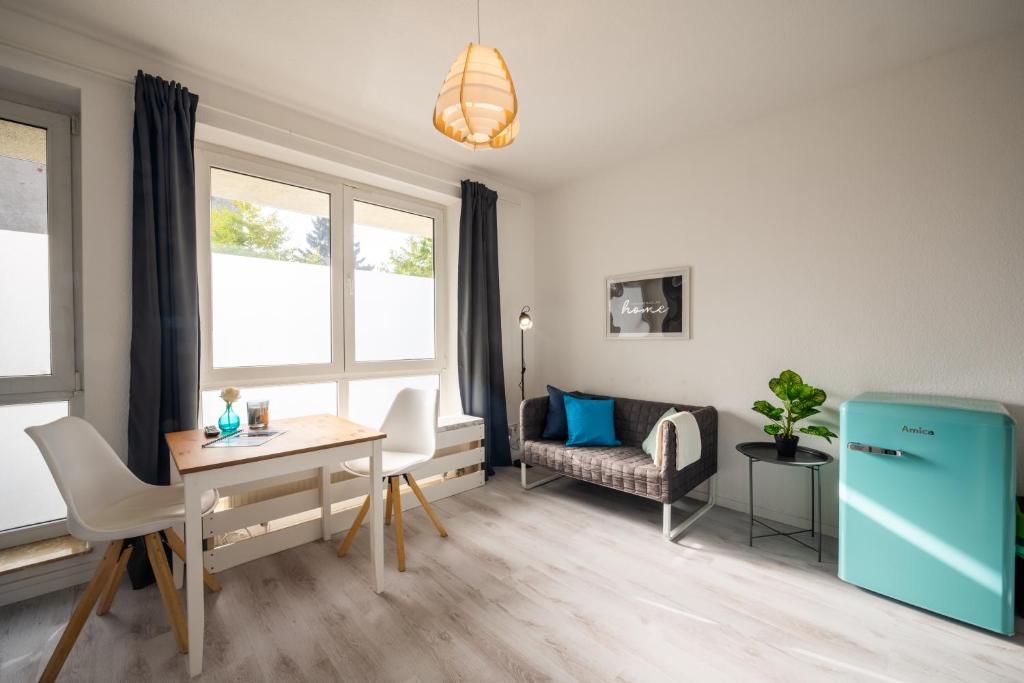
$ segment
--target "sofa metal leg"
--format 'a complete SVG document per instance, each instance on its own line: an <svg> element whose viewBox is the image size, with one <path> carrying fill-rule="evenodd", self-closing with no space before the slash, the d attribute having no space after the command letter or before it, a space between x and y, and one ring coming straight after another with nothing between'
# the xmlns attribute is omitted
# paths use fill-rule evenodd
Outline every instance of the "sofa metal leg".
<svg viewBox="0 0 1024 683"><path fill-rule="evenodd" d="M563 476L557 474L546 477L533 482L527 482L527 467L526 463L521 461L520 463L521 479L522 488L526 490L532 489L560 478Z"/></svg>
<svg viewBox="0 0 1024 683"><path fill-rule="evenodd" d="M709 487L708 499L706 503L687 517L683 522L673 528L672 525L672 516L673 504L663 504L663 534L666 539L672 541L684 533L709 511L713 508L716 502L716 487L717 473L708 479Z"/></svg>

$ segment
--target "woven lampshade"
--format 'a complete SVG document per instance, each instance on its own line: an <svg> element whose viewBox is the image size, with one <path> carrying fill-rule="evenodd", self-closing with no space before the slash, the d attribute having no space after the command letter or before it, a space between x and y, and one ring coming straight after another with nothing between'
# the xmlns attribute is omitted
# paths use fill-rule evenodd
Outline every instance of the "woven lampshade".
<svg viewBox="0 0 1024 683"><path fill-rule="evenodd" d="M471 42L459 55L452 66L439 94L434 113L434 127L446 136L472 149L500 148L511 144L519 130L517 97L506 63L497 49Z"/></svg>

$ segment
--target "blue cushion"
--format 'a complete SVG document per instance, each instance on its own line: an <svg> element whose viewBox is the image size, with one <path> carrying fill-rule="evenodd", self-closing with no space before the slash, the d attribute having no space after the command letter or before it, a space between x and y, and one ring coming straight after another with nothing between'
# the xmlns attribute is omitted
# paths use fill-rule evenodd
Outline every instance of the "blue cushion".
<svg viewBox="0 0 1024 683"><path fill-rule="evenodd" d="M565 446L620 446L621 442L616 438L614 422L614 399L582 399L569 395L563 396L568 429L568 440Z"/></svg>
<svg viewBox="0 0 1024 683"><path fill-rule="evenodd" d="M566 392L548 384L547 389L549 396L548 408L546 418L545 427L542 435L544 439L548 439L565 440L568 436L568 430L564 402L563 398Z"/></svg>

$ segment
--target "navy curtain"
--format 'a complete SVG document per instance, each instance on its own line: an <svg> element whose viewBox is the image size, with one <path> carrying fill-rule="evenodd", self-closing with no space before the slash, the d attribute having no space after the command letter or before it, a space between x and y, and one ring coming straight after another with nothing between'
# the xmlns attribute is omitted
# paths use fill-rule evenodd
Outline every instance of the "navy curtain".
<svg viewBox="0 0 1024 683"><path fill-rule="evenodd" d="M196 427L199 395L199 310L196 250L194 139L198 97L180 85L138 71L135 87L132 258L132 325L128 435L128 466L140 479L152 484L169 484L169 454L163 434ZM152 581L146 555L139 547L128 570L136 588Z"/></svg>
<svg viewBox="0 0 1024 683"><path fill-rule="evenodd" d="M485 464L488 477L494 473L493 466L511 465L506 407L500 307L496 205L497 194L482 184L464 179L462 183L462 200L459 241L458 286L458 371L463 410L466 414L485 418Z"/></svg>

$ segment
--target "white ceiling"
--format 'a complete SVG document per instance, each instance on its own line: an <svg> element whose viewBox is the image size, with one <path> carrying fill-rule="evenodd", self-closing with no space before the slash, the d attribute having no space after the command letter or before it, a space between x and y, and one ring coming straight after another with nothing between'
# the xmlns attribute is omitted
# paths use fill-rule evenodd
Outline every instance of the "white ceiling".
<svg viewBox="0 0 1024 683"><path fill-rule="evenodd" d="M1024 26L1024 1L1004 0L482 0L482 42L499 48L507 61L519 94L521 131L512 147L473 152L445 139L432 128L432 110L438 90L453 60L475 33L475 0L72 0L6 1L10 5L136 51L141 51L339 123L534 190L550 187L605 165L680 141L708 130L772 112L898 67Z"/></svg>

